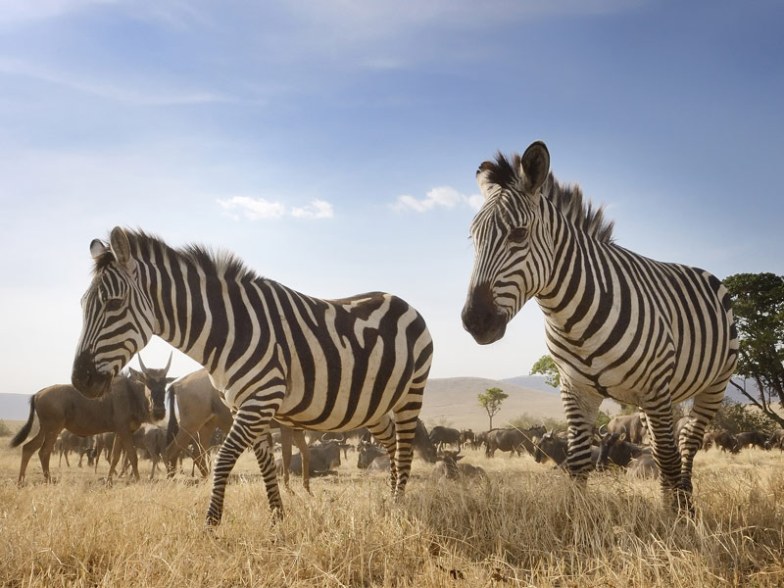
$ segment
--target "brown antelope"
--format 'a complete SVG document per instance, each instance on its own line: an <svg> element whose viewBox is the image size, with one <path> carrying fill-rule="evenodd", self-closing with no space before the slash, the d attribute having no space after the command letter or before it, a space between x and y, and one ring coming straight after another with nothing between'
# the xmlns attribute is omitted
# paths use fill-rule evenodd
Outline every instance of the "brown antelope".
<svg viewBox="0 0 784 588"><path fill-rule="evenodd" d="M115 444L108 478L110 482L123 447L130 458L134 479L139 479L135 450L131 437L133 432L150 419L150 409L144 385L127 377L117 377L113 382L109 393L103 397L95 399L86 398L71 385L54 385L43 389L31 397L29 418L22 428L11 441L11 447L16 447L23 443L37 424L37 432L22 448L22 456L18 484L23 483L27 465L34 452L38 450L45 480L50 481L49 463L51 454L59 434L64 428L80 437L114 431L119 442Z"/></svg>

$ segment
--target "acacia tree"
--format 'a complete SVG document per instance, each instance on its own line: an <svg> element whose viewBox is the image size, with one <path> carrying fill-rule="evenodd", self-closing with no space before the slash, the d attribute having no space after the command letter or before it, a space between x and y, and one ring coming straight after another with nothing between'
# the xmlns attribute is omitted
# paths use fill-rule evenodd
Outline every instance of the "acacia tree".
<svg viewBox="0 0 784 588"><path fill-rule="evenodd" d="M504 393L500 388L494 387L486 390L485 392L478 395L479 404L485 409L489 417L490 424L489 429L492 430L493 426L492 424L494 415L499 412L503 401L508 398L508 394Z"/></svg>
<svg viewBox="0 0 784 588"><path fill-rule="evenodd" d="M555 388L560 388L560 373L551 355L547 354L540 357L531 368L530 375L540 374L545 376L545 383Z"/></svg>
<svg viewBox="0 0 784 588"><path fill-rule="evenodd" d="M784 314L784 277L769 273L742 273L727 277L723 282L730 294L740 343L737 373L743 380L732 379L731 384L770 418L784 427L784 421L771 405L775 403L784 406ZM756 390L749 390L748 380L756 384Z"/></svg>

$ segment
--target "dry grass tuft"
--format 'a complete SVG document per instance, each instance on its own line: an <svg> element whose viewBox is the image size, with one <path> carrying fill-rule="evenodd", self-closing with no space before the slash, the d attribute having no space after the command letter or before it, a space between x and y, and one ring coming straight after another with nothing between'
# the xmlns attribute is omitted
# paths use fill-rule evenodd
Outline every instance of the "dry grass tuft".
<svg viewBox="0 0 784 588"><path fill-rule="evenodd" d="M109 487L88 468L52 468L59 482L44 486L37 462L31 462L26 487L16 487L19 452L0 449L0 586L158 586L313 586L414 587L459 586L616 587L776 586L784 584L784 475L782 454L749 450L736 457L714 451L698 456L695 483L696 520L679 519L663 504L656 481L628 480L622 473L594 474L583 493L561 472L527 458L487 458L469 451L465 461L484 466L490 478L483 482L435 482L428 477L431 466L417 461L406 499L399 506L389 500L386 476L360 473L352 463L341 466L337 475L313 480L314 496L306 495L297 480L283 496L286 512L283 521L273 522L251 456L243 456L228 490L223 524L212 533L203 527L211 483L192 483L189 477L133 484L122 480Z"/></svg>

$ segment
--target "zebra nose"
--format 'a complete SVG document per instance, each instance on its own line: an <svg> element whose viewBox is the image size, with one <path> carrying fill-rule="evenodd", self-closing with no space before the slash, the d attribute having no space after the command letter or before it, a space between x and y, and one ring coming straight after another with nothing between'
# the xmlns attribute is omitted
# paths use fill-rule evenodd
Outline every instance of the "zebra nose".
<svg viewBox="0 0 784 588"><path fill-rule="evenodd" d="M461 315L464 328L470 333L479 344L489 344L503 337L506 326L506 319L504 314L498 310L494 302L491 289L489 284L482 284L470 292Z"/></svg>
<svg viewBox="0 0 784 588"><path fill-rule="evenodd" d="M111 376L106 376L98 373L94 365L91 355L85 351L81 351L77 356L74 362L71 379L72 385L84 395L88 397L97 397L102 395L107 391L111 381Z"/></svg>

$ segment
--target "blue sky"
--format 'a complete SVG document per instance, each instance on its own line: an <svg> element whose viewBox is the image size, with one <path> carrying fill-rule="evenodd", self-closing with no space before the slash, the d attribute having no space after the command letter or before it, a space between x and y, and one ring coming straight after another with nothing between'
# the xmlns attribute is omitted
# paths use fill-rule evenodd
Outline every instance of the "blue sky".
<svg viewBox="0 0 784 588"><path fill-rule="evenodd" d="M498 344L480 348L462 328L459 317L474 256L467 232L477 204L476 167L497 152L520 152L536 138L549 144L554 174L562 181L579 183L592 201L605 205L619 244L650 257L705 267L721 277L740 272L784 272L780 167L784 146L784 10L782 2L557 0L547 2L450 0L378 2L355 0L233 2L134 0L0 0L0 315L5 391L29 394L49 384L67 382L81 323L79 302L92 270L88 244L117 225L144 228L176 246L194 242L235 252L258 272L315 297L338 297L370 290L387 290L405 297L426 316L436 343L433 377L470 376L501 378L525 374L545 351L542 314L534 303L524 309ZM165 364L168 345L155 340L142 354L149 367ZM178 354L171 372L182 375L197 366Z"/></svg>

